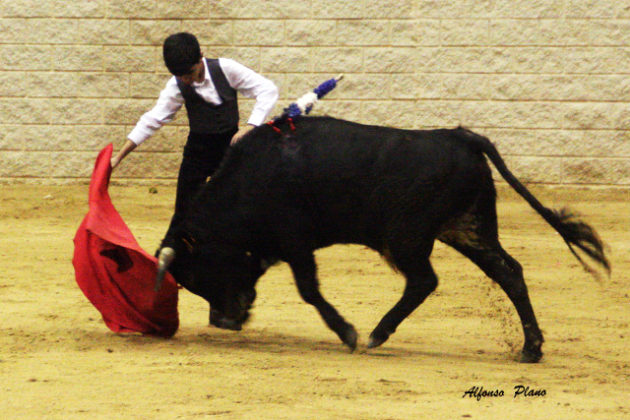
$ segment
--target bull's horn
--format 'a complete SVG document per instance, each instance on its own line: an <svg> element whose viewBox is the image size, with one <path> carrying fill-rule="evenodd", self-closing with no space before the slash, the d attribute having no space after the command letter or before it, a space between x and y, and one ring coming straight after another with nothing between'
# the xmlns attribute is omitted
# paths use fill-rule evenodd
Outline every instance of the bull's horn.
<svg viewBox="0 0 630 420"><path fill-rule="evenodd" d="M175 258L176 253L174 249L169 247L161 248L158 258L158 267L155 284L155 292L159 291L163 282L164 277L170 265Z"/></svg>

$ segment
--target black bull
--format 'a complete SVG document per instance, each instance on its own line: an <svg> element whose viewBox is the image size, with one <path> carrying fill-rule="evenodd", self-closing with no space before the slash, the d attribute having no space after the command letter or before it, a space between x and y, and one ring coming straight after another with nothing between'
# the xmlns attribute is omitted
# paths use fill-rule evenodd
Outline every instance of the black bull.
<svg viewBox="0 0 630 420"><path fill-rule="evenodd" d="M521 361L536 362L541 358L543 338L531 305L520 264L503 249L499 241L495 189L487 157L506 181L559 233L575 256L586 266L574 248L580 249L609 271L602 243L593 229L566 210L556 211L544 207L510 172L494 146L488 139L463 128L419 131L363 125L325 117L300 119L294 128L281 123L282 133L268 126L259 127L231 148L216 173L200 192L180 228L168 233L161 252L161 273L174 257L169 269L180 284L209 301L211 306L211 323L223 328L241 329L255 296L255 284L266 268L264 262L281 260L289 263L302 299L316 307L326 324L352 349L357 345L357 332L319 292L314 250L339 243L362 244L377 251L407 279L403 296L382 319L370 335L369 347L381 346L396 329L436 288L438 281L429 259L436 238L449 245L471 260L503 289L515 306L522 323L525 339Z"/></svg>

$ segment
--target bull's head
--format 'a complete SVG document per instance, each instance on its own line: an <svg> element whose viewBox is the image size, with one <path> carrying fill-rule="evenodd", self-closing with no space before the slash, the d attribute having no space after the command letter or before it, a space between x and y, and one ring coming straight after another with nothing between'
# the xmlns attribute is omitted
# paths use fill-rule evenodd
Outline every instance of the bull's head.
<svg viewBox="0 0 630 420"><path fill-rule="evenodd" d="M199 244L192 248L186 244L186 246L163 247L160 251L158 259L158 270L156 278L156 290L160 289L166 270L170 272L178 283L190 291L206 299L211 305L210 320L211 324L224 329L240 330L249 317L249 312L256 296L255 287L256 282L268 267L262 259L253 256L245 251L228 255L209 251Z"/></svg>

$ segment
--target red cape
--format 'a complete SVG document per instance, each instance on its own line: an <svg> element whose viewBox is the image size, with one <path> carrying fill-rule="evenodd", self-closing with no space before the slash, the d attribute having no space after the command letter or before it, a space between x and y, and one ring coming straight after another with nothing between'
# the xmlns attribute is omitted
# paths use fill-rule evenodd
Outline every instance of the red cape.
<svg viewBox="0 0 630 420"><path fill-rule="evenodd" d="M74 239L75 248L73 262L76 280L83 293L100 312L106 325L115 333L137 332L167 337L172 336L178 330L179 322L177 309L178 295L177 284L168 272L159 293L154 291L156 271L156 259L141 248L119 214L114 207L108 194L108 187L112 169L110 163L113 147L111 143L98 154L91 180L89 195L89 210L78 230Z"/></svg>

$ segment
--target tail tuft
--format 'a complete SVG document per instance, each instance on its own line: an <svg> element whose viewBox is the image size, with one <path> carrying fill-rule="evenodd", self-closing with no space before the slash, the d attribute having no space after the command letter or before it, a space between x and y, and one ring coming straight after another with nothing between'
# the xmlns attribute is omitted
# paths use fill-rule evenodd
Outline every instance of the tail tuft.
<svg viewBox="0 0 630 420"><path fill-rule="evenodd" d="M565 208L558 210L552 210L559 225L555 226L573 254L583 266L585 270L597 277L597 272L584 261L574 248L574 246L578 248L595 261L603 266L610 277L611 268L610 263L605 255L605 246L596 231L586 223L579 219L578 215Z"/></svg>
<svg viewBox="0 0 630 420"><path fill-rule="evenodd" d="M608 277L610 276L611 266L605 255L605 246L594 229L579 219L577 215L566 209L556 210L550 209L542 205L538 199L513 175L494 146L489 139L464 128L460 127L456 132L460 139L474 143L492 162L501 175L515 191L529 203L531 207L539 213L562 237L573 254L583 266L585 270L598 279L600 274L587 264L577 252L575 246L607 270Z"/></svg>

